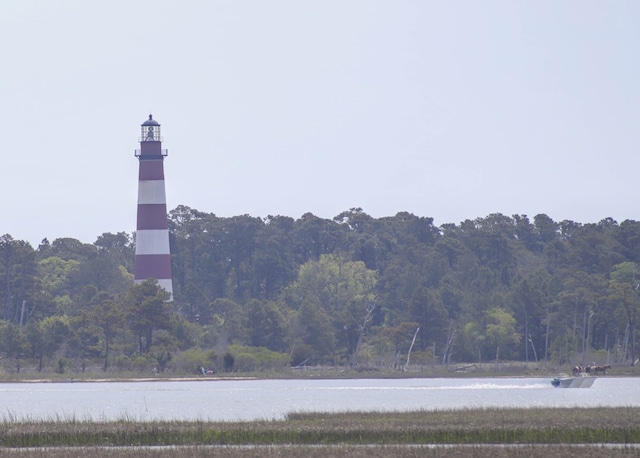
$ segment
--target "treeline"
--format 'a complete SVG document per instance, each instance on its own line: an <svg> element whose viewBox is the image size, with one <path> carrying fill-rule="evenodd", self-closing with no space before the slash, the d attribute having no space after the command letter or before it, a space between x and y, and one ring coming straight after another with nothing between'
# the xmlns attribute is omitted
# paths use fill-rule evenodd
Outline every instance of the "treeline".
<svg viewBox="0 0 640 458"><path fill-rule="evenodd" d="M27 364L42 370L83 370L87 367L118 370L231 371L320 364L402 368L407 364L443 364L503 360L550 361L555 364L601 362L627 364L636 362L635 334L640 308L640 222L627 220L619 224L608 217L595 225L566 221L556 222L544 214L534 216L493 214L458 224L433 225L433 219L403 212L391 217L373 218L357 207L328 220L307 213L298 219L283 216L253 217L246 215L224 218L180 205L169 214L174 290L173 302L153 280L133 286L134 235L104 233L92 245L68 238L44 241L36 248L9 235L0 236L0 297L3 315L0 324L0 350L5 371L18 371Z"/></svg>

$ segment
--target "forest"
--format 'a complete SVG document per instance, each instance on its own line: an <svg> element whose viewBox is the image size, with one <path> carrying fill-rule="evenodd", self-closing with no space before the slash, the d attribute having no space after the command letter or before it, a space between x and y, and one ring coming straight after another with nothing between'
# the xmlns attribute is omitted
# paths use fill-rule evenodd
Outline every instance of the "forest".
<svg viewBox="0 0 640 458"><path fill-rule="evenodd" d="M103 233L91 245L72 238L44 239L37 248L8 234L0 236L0 368L4 373L114 371L190 373L275 370L315 365L403 370L410 365L444 365L506 361L559 365L597 362L628 365L637 363L636 324L640 314L640 221L604 219L597 223L556 222L543 213L535 216L498 214L435 227L432 218L401 212L391 217L373 218L357 207L326 220L307 212L298 219L285 216L254 217L247 215L221 217L180 205L168 214L173 276L173 299L152 279L133 285L135 234Z"/></svg>

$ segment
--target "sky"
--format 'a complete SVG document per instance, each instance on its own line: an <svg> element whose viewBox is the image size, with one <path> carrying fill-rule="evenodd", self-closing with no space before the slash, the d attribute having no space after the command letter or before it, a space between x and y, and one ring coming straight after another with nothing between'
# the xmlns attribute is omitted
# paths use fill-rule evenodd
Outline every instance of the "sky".
<svg viewBox="0 0 640 458"><path fill-rule="evenodd" d="M164 162L168 211L182 205L222 217L283 215L297 219L307 212L328 220L354 207L376 218L407 212L434 219L435 226L498 214L534 216L543 213L555 220L594 223L609 217L619 221L640 219L640 2L588 0L495 1L361 0L286 1L240 0L4 0L0 18L0 232L37 246L42 239L69 237L91 244L104 232L135 232L136 212L140 125L151 114L162 125L163 147L170 153Z"/></svg>

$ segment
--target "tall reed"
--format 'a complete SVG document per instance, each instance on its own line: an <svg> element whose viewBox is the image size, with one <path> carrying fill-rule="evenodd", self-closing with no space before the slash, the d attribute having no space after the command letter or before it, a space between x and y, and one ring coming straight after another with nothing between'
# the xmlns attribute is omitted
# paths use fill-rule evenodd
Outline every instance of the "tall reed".
<svg viewBox="0 0 640 458"><path fill-rule="evenodd" d="M389 412L381 413L359 412L331 414L311 413L292 413L284 420L241 422L174 421L158 422L138 422L127 419L111 422L54 419L45 421L10 421L6 419L0 424L0 444L5 447L51 447L124 446L215 445L257 445L286 444L306 445L419 444L603 444L607 443L640 444L640 408L624 408L548 409L492 409L444 411Z"/></svg>

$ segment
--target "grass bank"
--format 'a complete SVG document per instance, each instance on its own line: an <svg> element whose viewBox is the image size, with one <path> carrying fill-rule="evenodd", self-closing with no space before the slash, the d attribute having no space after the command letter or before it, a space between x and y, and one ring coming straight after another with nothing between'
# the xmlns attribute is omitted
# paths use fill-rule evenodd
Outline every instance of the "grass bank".
<svg viewBox="0 0 640 458"><path fill-rule="evenodd" d="M313 446L284 445L280 446L217 447L198 446L157 448L142 447L138 448L104 448L98 447L82 448L14 449L0 449L1 456L15 456L33 458L110 458L197 458L209 456L224 458L328 458L336 457L365 458L407 458L428 457L451 458L482 458L486 457L499 458L515 457L530 458L600 458L604 457L613 458L638 457L638 450L630 447L611 447L596 445L579 446L571 445L541 445L497 446L486 445L460 446L412 446L384 445L378 446L330 445Z"/></svg>
<svg viewBox="0 0 640 458"><path fill-rule="evenodd" d="M23 456L72 456L173 456L201 456L204 449L217 456L306 456L368 456L543 456L532 454L532 450L545 450L544 456L573 456L569 446L579 444L580 456L590 456L590 450L606 450L606 456L617 453L636 456L640 450L627 448L603 448L603 444L640 444L640 407L626 408L496 409L370 413L360 412L323 414L309 413L292 413L284 420L237 422L174 421L164 422L138 422L127 420L104 422L70 420L62 421L12 421L6 418L0 425L0 453L17 453L18 448ZM484 447L492 447L489 454Z"/></svg>

